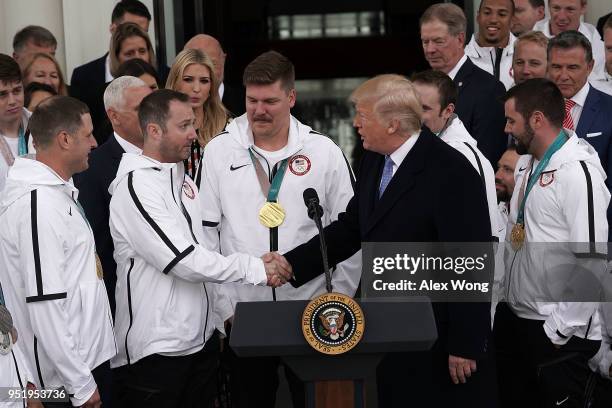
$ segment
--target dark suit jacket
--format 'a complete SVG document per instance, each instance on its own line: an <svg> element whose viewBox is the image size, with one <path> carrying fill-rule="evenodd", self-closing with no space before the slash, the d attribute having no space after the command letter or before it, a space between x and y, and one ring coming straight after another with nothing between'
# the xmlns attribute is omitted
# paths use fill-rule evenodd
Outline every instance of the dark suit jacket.
<svg viewBox="0 0 612 408"><path fill-rule="evenodd" d="M87 218L92 228L96 245L96 249L102 263L104 274L104 279L113 316L115 311L116 264L113 257L114 247L109 226L109 206L111 197L107 189L115 177L124 151L112 133L107 141L92 152L89 158L89 168L85 171L74 176L75 185L79 190L78 200L83 207Z"/></svg>
<svg viewBox="0 0 612 408"><path fill-rule="evenodd" d="M611 192L612 190L612 122L611 118L612 112L612 96L606 94L598 90L591 86L589 91L576 128L576 134L580 137L586 139L595 149L598 153L601 163L607 175L606 184ZM612 221L612 205L608 209L608 219L609 225ZM612 241L612 230L609 230L609 241Z"/></svg>
<svg viewBox="0 0 612 408"><path fill-rule="evenodd" d="M105 64L107 53L105 55L97 59L75 68L72 74L70 86L70 95L80 100L88 105L91 115L94 128L94 134L99 146L103 143L108 135L107 130L102 128L102 125L106 119L106 115L103 102L103 95L107 85L105 81Z"/></svg>
<svg viewBox="0 0 612 408"><path fill-rule="evenodd" d="M490 74L478 67L468 58L455 77L453 81L458 86L458 96L455 111L464 124L470 135L476 139L478 147L495 168L499 159L506 150L508 142L508 135L504 132L505 124L505 114L501 98L506 92L503 84Z"/></svg>
<svg viewBox="0 0 612 408"><path fill-rule="evenodd" d="M338 220L324 229L327 244L330 267L346 259L360 249L362 242L486 242L491 240L491 230L484 187L480 178L468 161L461 154L428 131L423 129L419 138L394 175L382 197L378 200L377 196L384 160L382 155L368 151L364 153L354 196L349 203L345 212L339 215ZM490 305L480 303L448 304L435 302L434 311L440 334L444 325L448 338L439 337L443 349L451 354L474 359L482 357L490 330ZM295 276L295 286L302 285L323 271L319 245L319 237L315 236L308 242L285 254L293 269Z"/></svg>
<svg viewBox="0 0 612 408"><path fill-rule="evenodd" d="M245 100L246 96L244 87L240 86L236 87L224 83L224 91L223 95L222 102L226 108L230 111L232 117L236 117L240 116L246 112Z"/></svg>

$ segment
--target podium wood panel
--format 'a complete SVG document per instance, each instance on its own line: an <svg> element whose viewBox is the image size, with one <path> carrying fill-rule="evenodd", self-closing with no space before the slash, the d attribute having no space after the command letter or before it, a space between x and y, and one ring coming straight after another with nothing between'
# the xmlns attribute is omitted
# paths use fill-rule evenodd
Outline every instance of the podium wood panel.
<svg viewBox="0 0 612 408"><path fill-rule="evenodd" d="M355 406L354 395L354 385L353 381L319 381L315 383L316 403L316 408L351 408Z"/></svg>

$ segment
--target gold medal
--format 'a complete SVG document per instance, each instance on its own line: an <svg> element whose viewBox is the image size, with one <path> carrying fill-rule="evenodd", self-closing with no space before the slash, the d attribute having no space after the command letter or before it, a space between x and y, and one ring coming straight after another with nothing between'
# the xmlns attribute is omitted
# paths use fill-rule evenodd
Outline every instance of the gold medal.
<svg viewBox="0 0 612 408"><path fill-rule="evenodd" d="M261 224L269 228L273 228L277 227L283 223L285 216L285 212L279 203L275 202L266 202L259 212L259 219Z"/></svg>
<svg viewBox="0 0 612 408"><path fill-rule="evenodd" d="M520 223L516 223L513 227L511 233L511 242L512 246L515 251L521 248L525 240L525 233L524 224Z"/></svg>
<svg viewBox="0 0 612 408"><path fill-rule="evenodd" d="M101 261L97 253L95 253L96 265L96 271L98 279L103 279L103 270L102 266Z"/></svg>

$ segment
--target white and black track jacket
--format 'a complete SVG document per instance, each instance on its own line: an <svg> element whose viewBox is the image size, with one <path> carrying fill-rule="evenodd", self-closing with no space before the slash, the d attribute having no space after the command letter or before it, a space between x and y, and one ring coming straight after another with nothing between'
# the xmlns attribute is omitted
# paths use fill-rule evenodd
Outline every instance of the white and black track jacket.
<svg viewBox="0 0 612 408"><path fill-rule="evenodd" d="M253 139L245 113L227 126L226 131L214 138L207 146L203 154L201 185L202 209L205 228L206 243L211 249L220 250L223 255L243 252L259 256L271 250L272 243L280 253L285 253L318 234L315 224L308 216L302 192L307 188L314 188L317 192L324 212L322 222L324 227L337 218L338 214L344 211L353 194L352 171L340 149L334 142L291 117L287 147L274 163L269 163L261 152L253 144ZM270 229L261 224L258 217L259 209L267 202L261 190L248 148L252 148L270 179L282 160L291 156L279 193L278 200L286 214L284 221L278 228ZM354 296L361 276L361 251L339 265L333 273L332 283L334 291ZM222 293L226 294L234 309L237 302L273 300L272 289L232 284L221 286ZM276 289L276 299L281 300L308 299L325 291L324 275L322 275L297 289L288 284Z"/></svg>
<svg viewBox="0 0 612 408"><path fill-rule="evenodd" d="M597 153L589 143L567 130L571 136L553 156L529 194L525 205L525 244L517 251L506 245L504 288L506 301L515 314L522 318L543 321L544 330L553 343L561 345L566 343L572 335L595 340L601 340L601 325L598 300L603 292L602 281L605 275L608 229L606 214L611 195L604 182L606 176ZM524 155L518 160L515 171L515 189L511 200L509 221L505 240L509 243L513 226L516 222L520 195L524 177L529 177L529 163L532 155ZM600 294L594 294L591 289L595 290Z"/></svg>
<svg viewBox="0 0 612 408"><path fill-rule="evenodd" d="M27 158L17 158L10 170L0 202L0 274L6 299L19 330L19 341L38 388L66 388L74 405L80 406L88 400L97 386L90 371L116 354L110 309L103 280L97 275L93 232L76 202L78 191L71 182L66 182L51 169L40 162Z"/></svg>
<svg viewBox="0 0 612 408"><path fill-rule="evenodd" d="M115 247L114 257L117 263L116 305L115 326L119 352L111 362L112 367L133 363L151 354L186 355L199 351L215 329L216 291L206 283L237 282L256 285L265 285L267 280L263 263L260 259L243 254L236 254L226 257L202 247L203 237L200 199L197 188L191 179L185 175L183 164L162 163L143 155L127 153L123 155L116 178L108 189L112 196L110 207L110 228Z"/></svg>

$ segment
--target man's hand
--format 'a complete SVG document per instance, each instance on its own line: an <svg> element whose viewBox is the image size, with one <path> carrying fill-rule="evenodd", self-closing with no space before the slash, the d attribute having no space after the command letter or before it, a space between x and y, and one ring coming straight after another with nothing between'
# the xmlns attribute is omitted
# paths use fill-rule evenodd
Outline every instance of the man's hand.
<svg viewBox="0 0 612 408"><path fill-rule="evenodd" d="M85 408L100 408L102 405L99 393L97 387L96 389L88 401L81 407Z"/></svg>
<svg viewBox="0 0 612 408"><path fill-rule="evenodd" d="M261 259L263 260L268 280L268 286L279 287L286 283L293 275L291 266L283 256L275 252L264 254Z"/></svg>
<svg viewBox="0 0 612 408"><path fill-rule="evenodd" d="M475 360L465 359L457 356L449 355L449 372L452 380L454 384L465 383L472 373L477 371L477 365Z"/></svg>

